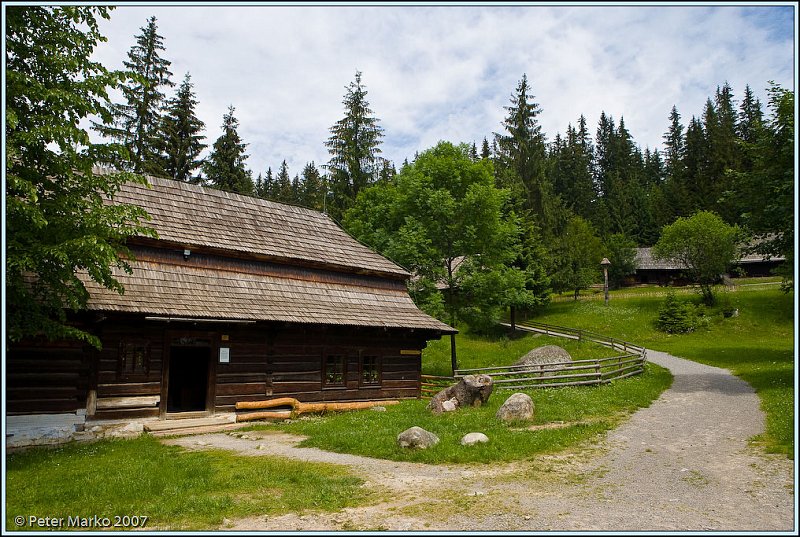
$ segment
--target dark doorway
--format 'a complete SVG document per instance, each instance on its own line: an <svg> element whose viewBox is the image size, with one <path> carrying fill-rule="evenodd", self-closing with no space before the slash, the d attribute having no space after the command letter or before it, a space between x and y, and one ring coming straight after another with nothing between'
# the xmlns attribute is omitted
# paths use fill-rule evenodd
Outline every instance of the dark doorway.
<svg viewBox="0 0 800 537"><path fill-rule="evenodd" d="M208 375L211 347L195 347L173 346L170 349L167 412L181 412L206 411L208 384Z"/></svg>

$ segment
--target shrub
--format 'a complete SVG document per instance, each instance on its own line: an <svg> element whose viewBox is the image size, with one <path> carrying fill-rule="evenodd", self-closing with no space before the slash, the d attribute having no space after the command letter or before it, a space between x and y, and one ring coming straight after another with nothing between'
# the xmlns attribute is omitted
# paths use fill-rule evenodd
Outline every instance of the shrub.
<svg viewBox="0 0 800 537"><path fill-rule="evenodd" d="M675 294L673 290L669 289L663 304L659 311L658 318L656 322L658 329L668 333L687 333L692 332L701 324L700 319L702 312L702 308L699 308L688 302L681 301Z"/></svg>

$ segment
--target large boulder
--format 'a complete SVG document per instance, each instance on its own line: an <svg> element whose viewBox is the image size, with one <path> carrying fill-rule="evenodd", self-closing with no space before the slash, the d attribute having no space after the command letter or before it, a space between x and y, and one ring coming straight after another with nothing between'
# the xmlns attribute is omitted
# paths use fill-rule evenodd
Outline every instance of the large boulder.
<svg viewBox="0 0 800 537"><path fill-rule="evenodd" d="M572 362L573 360L569 353L564 349L555 345L547 345L533 349L514 364L516 366L531 366L522 370L532 371L544 369L562 369L566 367L564 363Z"/></svg>
<svg viewBox="0 0 800 537"><path fill-rule="evenodd" d="M496 417L504 422L521 421L528 421L534 418L535 407L531 398L527 394L521 393L514 393L503 403L496 413Z"/></svg>
<svg viewBox="0 0 800 537"><path fill-rule="evenodd" d="M461 378L459 382L441 391L433 397L427 407L431 411L436 414L449 411L450 405L445 403L449 401L453 403L455 409L467 406L480 406L488 401L493 389L493 382L491 377L487 375L468 375Z"/></svg>
<svg viewBox="0 0 800 537"><path fill-rule="evenodd" d="M397 440L400 447L404 448L425 449L438 443L440 439L436 435L426 430L416 426L414 426L404 431L398 435Z"/></svg>

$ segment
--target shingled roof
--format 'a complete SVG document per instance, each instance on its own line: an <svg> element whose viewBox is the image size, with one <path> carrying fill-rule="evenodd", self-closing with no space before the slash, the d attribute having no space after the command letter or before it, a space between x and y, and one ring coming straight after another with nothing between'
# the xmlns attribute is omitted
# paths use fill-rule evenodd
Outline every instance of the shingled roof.
<svg viewBox="0 0 800 537"><path fill-rule="evenodd" d="M421 329L447 333L456 332L451 327L425 314L416 307L402 282L381 286L366 286L360 281L309 281L272 274L223 271L212 268L140 260L132 262L133 275L116 269L115 277L124 285L125 293L120 295L84 278L90 297L88 308L94 311L137 313L173 318L186 318L293 322L297 323Z"/></svg>
<svg viewBox="0 0 800 537"><path fill-rule="evenodd" d="M398 277L409 277L407 271L360 243L345 232L327 215L317 211L171 180L150 177L151 188L135 183L128 183L114 197L117 202L133 204L144 208L153 219L146 224L157 232L160 240L180 244L188 248L203 247L247 254L271 260L312 264L338 270L391 275Z"/></svg>
<svg viewBox="0 0 800 537"><path fill-rule="evenodd" d="M159 239L131 244L135 259L131 261L132 275L114 268L114 277L125 287L122 295L98 285L85 274L79 274L89 293L88 309L95 311L133 313L169 318L294 322L299 323L431 330L440 333L456 333L454 329L419 310L410 298L405 283L408 272L349 236L329 216L316 211L164 179L149 178L152 187L129 183L115 196L114 201L139 205L153 217L148 224L157 231ZM183 255L183 248L196 248L186 260Z"/></svg>

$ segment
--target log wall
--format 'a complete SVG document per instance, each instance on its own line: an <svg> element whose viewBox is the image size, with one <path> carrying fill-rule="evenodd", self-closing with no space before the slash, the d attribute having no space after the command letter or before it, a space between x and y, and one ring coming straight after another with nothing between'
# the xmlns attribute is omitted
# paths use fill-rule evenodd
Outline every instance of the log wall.
<svg viewBox="0 0 800 537"><path fill-rule="evenodd" d="M101 351L65 344L26 344L14 346L8 353L7 372L8 413L13 414L72 412L85 408L90 419L109 419L165 416L170 348L184 335L209 341L211 360L209 367L208 410L214 412L232 412L238 401L259 401L276 397L292 397L304 402L373 400L418 397L420 393L421 352L431 334L419 331L305 325L282 323L216 324L146 321L140 316L110 316L92 329L104 343ZM327 355L345 356L344 378L342 385L330 386L322 382ZM362 357L375 357L379 365L377 383L364 385L359 376ZM220 347L229 348L229 363L220 363Z"/></svg>

